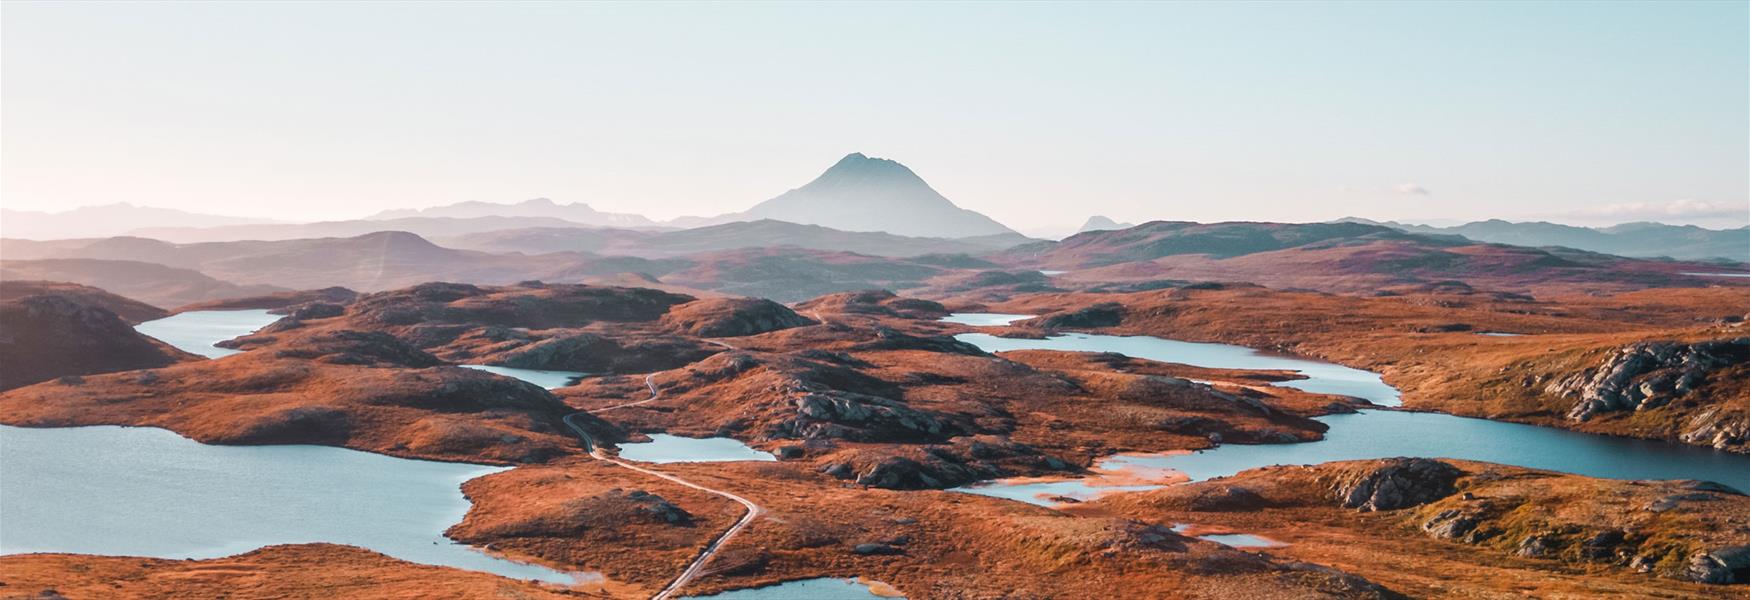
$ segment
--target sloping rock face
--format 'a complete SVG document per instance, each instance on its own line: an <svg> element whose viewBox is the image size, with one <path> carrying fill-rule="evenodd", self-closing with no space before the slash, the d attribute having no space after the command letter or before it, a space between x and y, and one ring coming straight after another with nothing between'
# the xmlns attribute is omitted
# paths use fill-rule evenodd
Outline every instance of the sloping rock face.
<svg viewBox="0 0 1750 600"><path fill-rule="evenodd" d="M1750 583L1750 545L1742 545L1698 553L1692 556L1685 573L1690 580L1702 583L1725 584Z"/></svg>
<svg viewBox="0 0 1750 600"><path fill-rule="evenodd" d="M303 336L283 336L279 334L303 328L302 321L294 317L285 317L254 334L216 344L220 347L243 350L272 345L276 357L307 359L332 364L388 367L392 366L422 368L442 365L442 361L387 334L353 330L329 330Z"/></svg>
<svg viewBox="0 0 1750 600"><path fill-rule="evenodd" d="M1750 415L1742 411L1731 411L1721 406L1704 410L1691 417L1685 424L1679 439L1687 443L1710 446L1717 449L1743 452L1750 443Z"/></svg>
<svg viewBox="0 0 1750 600"><path fill-rule="evenodd" d="M1005 476L1011 472L1056 471L1071 471L1071 466L1032 447L998 436L958 436L949 443L903 448L884 447L859 449L837 455L820 469L824 473L842 479L852 479L859 485L888 489L942 489Z"/></svg>
<svg viewBox="0 0 1750 600"><path fill-rule="evenodd" d="M530 285L518 288L494 288L452 283L427 283L404 289L368 295L357 300L349 310L350 318L382 326L401 326L422 323L488 325L531 328L574 327L596 322L644 322L657 320L672 307L693 300L687 296L649 289L557 284Z"/></svg>
<svg viewBox="0 0 1750 600"><path fill-rule="evenodd" d="M944 305L933 301L899 296L888 290L869 290L854 292L846 292L826 295L796 304L797 309L809 314L826 313L879 315L913 318L938 318L946 316L950 313Z"/></svg>
<svg viewBox="0 0 1750 600"><path fill-rule="evenodd" d="M0 391L62 377L161 367L194 358L140 334L113 312L70 295L46 294L20 297L0 303L0 371Z"/></svg>
<svg viewBox="0 0 1750 600"><path fill-rule="evenodd" d="M1385 461L1385 465L1371 470L1350 474L1340 479L1333 491L1343 507L1369 511L1395 510L1421 505L1456 493L1455 482L1463 473L1456 467L1441 461L1419 458L1398 458Z"/></svg>
<svg viewBox="0 0 1750 600"><path fill-rule="evenodd" d="M753 298L707 298L676 306L661 318L662 324L679 333L701 337L739 337L816 324L811 320L803 317L787 307L767 299Z"/></svg>
<svg viewBox="0 0 1750 600"><path fill-rule="evenodd" d="M681 338L663 336L647 338L627 338L615 339L592 333L560 334L544 339L528 338L494 346L481 356L481 362L519 368L574 371L593 373L635 373L671 369L696 361L716 353L718 349ZM467 360L459 354L450 354L450 359Z"/></svg>
<svg viewBox="0 0 1750 600"><path fill-rule="evenodd" d="M1101 303L1080 310L1050 315L1041 320L1040 326L1048 329L1113 327L1119 325L1123 320L1124 307L1116 303Z"/></svg>
<svg viewBox="0 0 1750 600"><path fill-rule="evenodd" d="M1625 346L1596 368L1553 382L1544 390L1548 393L1578 400L1566 415L1573 421L1585 421L1607 413L1655 409L1688 395L1712 373L1726 367L1750 362L1750 337L1693 343L1665 342L1645 342Z"/></svg>
<svg viewBox="0 0 1750 600"><path fill-rule="evenodd" d="M123 297L95 287L64 282L19 280L2 280L0 284L0 303L12 302L29 296L58 295L73 299L83 305L99 307L114 313L127 323L136 324L169 316L169 312L152 305Z"/></svg>

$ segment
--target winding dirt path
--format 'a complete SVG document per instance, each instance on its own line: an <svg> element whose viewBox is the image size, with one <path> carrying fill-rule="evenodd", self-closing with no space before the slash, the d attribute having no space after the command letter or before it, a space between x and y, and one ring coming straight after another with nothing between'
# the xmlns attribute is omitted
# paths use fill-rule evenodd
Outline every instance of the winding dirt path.
<svg viewBox="0 0 1750 600"><path fill-rule="evenodd" d="M593 413L585 411L566 415L563 419L564 423L573 430L584 444L591 457L611 464L735 501L745 507L745 513L738 521L707 545L686 569L667 586L653 596L651 600L668 600L701 574L705 566L730 539L749 526L764 511L761 507L748 499L729 492L700 485L669 474L642 467L609 455L602 451L583 427L573 421L573 417ZM654 373L646 376L645 383L651 394L648 399L597 409L594 413L600 413L622 408L650 403L660 399L660 391L654 382ZM727 344L717 343L728 348L735 348Z"/></svg>

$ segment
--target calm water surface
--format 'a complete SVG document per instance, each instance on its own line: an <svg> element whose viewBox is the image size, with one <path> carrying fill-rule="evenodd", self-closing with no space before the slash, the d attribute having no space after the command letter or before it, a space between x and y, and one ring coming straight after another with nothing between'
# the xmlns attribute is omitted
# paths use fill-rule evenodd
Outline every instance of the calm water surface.
<svg viewBox="0 0 1750 600"><path fill-rule="evenodd" d="M1169 469L1183 473L1195 481L1225 476L1261 466L1314 464L1332 461L1412 456L1482 461L1615 479L1701 479L1750 491L1750 457L1695 446L1587 434L1552 428L1430 413L1373 410L1318 418L1331 427L1323 441L1292 444L1244 445L1231 444L1190 454L1122 455L1098 463L1099 470ZM1365 378L1353 374L1358 370L1301 359L1261 355L1244 348L1217 344L1195 344L1142 336L1102 336L1075 334L1042 340L1007 339L981 334L965 334L955 337L992 352L1032 348L1061 350L1118 352L1130 356L1213 368L1292 369L1313 377L1294 387L1311 391L1342 389L1366 392L1347 394L1380 402L1389 396L1376 388L1390 390L1389 397L1395 405L1398 393L1369 372ZM1101 486L1099 478L1055 482L985 483L955 489L1049 506L1051 495L1085 500L1103 493L1160 487L1147 485ZM1327 377L1340 377L1338 384L1320 382Z"/></svg>
<svg viewBox="0 0 1750 600"><path fill-rule="evenodd" d="M775 461L776 457L748 446L738 440L724 437L710 438L690 438L658 433L648 435L653 440L647 443L627 443L618 445L620 457L629 460L654 463L693 462L757 461Z"/></svg>
<svg viewBox="0 0 1750 600"><path fill-rule="evenodd" d="M1400 403L1398 391L1386 384L1374 373L1310 359L1260 353L1253 349L1226 344L1185 342L1145 336L1115 336L1073 333L1038 339L1004 338L982 333L956 334L955 339L975 345L989 352L1036 349L1087 352L1114 352L1137 358L1221 369L1289 370L1300 373L1307 379L1279 382L1273 384L1318 393L1343 395L1365 399L1379 405L1394 406Z"/></svg>
<svg viewBox="0 0 1750 600"><path fill-rule="evenodd" d="M549 389L554 389L573 385L588 375L588 373L564 371L525 369L487 365L460 365L466 368L474 369L522 380Z"/></svg>
<svg viewBox="0 0 1750 600"><path fill-rule="evenodd" d="M712 595L686 597L691 600L888 600L904 597L878 595L872 591L872 587L856 580L837 578L816 578L790 581L770 586L728 591Z"/></svg>
<svg viewBox="0 0 1750 600"><path fill-rule="evenodd" d="M954 313L940 321L979 327L1005 326L1016 321L1032 318L1037 315L993 313Z"/></svg>
<svg viewBox="0 0 1750 600"><path fill-rule="evenodd" d="M0 554L55 552L199 559L226 556L273 544L326 542L359 546L413 562L489 572L513 578L572 583L573 575L541 567L495 558L442 537L443 530L460 521L470 506L458 487L463 481L504 470L499 467L402 459L339 448L307 445L245 446L204 445L161 429L105 426L43 429L0 426L0 515Z"/></svg>
<svg viewBox="0 0 1750 600"><path fill-rule="evenodd" d="M215 347L215 343L251 333L277 320L279 316L270 314L265 310L237 310L233 311L191 311L156 320L144 322L135 327L136 331L164 342L184 351L210 358L218 358L239 353L239 351Z"/></svg>

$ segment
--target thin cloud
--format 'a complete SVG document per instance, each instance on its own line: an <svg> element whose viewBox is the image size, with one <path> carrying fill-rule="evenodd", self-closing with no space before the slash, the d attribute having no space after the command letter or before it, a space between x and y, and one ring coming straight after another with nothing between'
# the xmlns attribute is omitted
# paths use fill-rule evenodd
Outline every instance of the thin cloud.
<svg viewBox="0 0 1750 600"><path fill-rule="evenodd" d="M1616 218L1646 218L1650 219L1680 217L1684 218L1750 216L1750 205L1703 201L1695 199L1686 198L1666 201L1620 203L1604 205L1582 210L1583 214L1590 216Z"/></svg>
<svg viewBox="0 0 1750 600"><path fill-rule="evenodd" d="M1389 187L1338 185L1337 191L1343 193L1364 193L1375 194L1385 192L1414 195L1429 195L1431 191L1417 183L1408 182Z"/></svg>

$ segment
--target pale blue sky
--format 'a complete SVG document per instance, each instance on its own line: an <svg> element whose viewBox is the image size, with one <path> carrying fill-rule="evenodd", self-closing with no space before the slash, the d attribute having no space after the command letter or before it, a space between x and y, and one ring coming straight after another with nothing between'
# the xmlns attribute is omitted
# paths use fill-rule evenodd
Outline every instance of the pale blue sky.
<svg viewBox="0 0 1750 600"><path fill-rule="evenodd" d="M46 210L122 201L208 212L300 219L354 217L384 209L476 200L513 201L539 196L661 217L736 211L805 182L848 151L892 158L909 165L954 201L1020 228L1075 223L1096 212L1122 220L1320 220L1350 215L1395 219L1537 218L1593 223L1652 218L1743 226L1750 216L1750 3L1717 3L871 4L7 3L1 9L0 197L8 208Z"/></svg>

